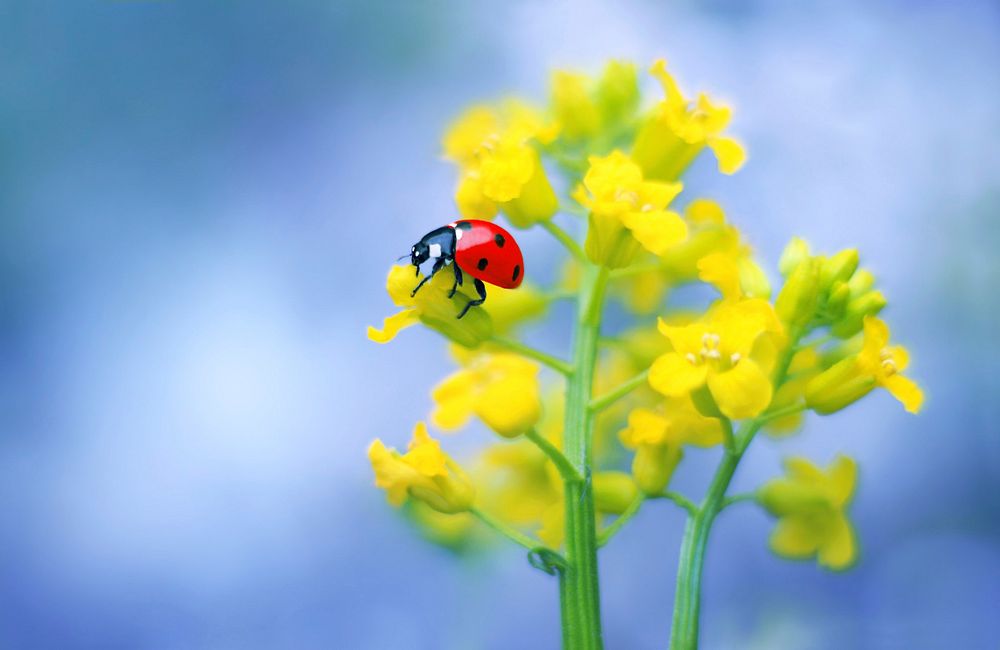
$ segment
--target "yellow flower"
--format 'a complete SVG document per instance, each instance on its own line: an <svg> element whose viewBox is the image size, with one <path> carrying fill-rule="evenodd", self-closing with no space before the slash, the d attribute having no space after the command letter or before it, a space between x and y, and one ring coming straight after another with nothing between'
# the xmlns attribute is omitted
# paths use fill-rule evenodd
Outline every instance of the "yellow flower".
<svg viewBox="0 0 1000 650"><path fill-rule="evenodd" d="M619 437L626 448L636 450L632 465L632 473L640 489L647 494L657 494L665 489L677 464L682 459L682 445L707 447L719 444L723 438L723 430L719 419L703 416L695 407L689 396L668 398L662 412L644 408L636 408L629 414L627 427L619 432Z"/></svg>
<svg viewBox="0 0 1000 650"><path fill-rule="evenodd" d="M414 427L413 437L405 454L385 447L379 438L373 441L368 450L368 456L375 474L377 486L386 490L390 504L400 506L408 496L421 501L439 512L451 514L470 510L474 496L474 489L466 474L440 447L440 443L429 436L426 426L422 421Z"/></svg>
<svg viewBox="0 0 1000 650"><path fill-rule="evenodd" d="M603 514L622 514L636 498L638 491L632 476L624 472L616 471L601 471L593 474L592 481L596 512Z"/></svg>
<svg viewBox="0 0 1000 650"><path fill-rule="evenodd" d="M601 125L601 117L598 107L590 95L589 88L590 80L584 75L563 71L555 71L552 76L551 87L551 104L553 112L560 126L560 136L569 141L576 141L590 137L598 131Z"/></svg>
<svg viewBox="0 0 1000 650"><path fill-rule="evenodd" d="M737 300L750 297L767 298L770 294L770 285L764 272L742 248L735 254L718 252L707 255L698 261L699 276L704 282L715 285L720 291L724 300Z"/></svg>
<svg viewBox="0 0 1000 650"><path fill-rule="evenodd" d="M370 340L382 344L392 341L401 330L421 322L463 346L474 347L489 339L494 332L489 314L483 309L472 309L461 319L456 318L471 298L462 288L451 298L447 297L454 279L447 273L440 273L432 279L414 296L412 292L422 278L418 271L415 278L413 266L393 265L387 277L387 291L393 302L404 310L385 318L381 329L368 326L367 335Z"/></svg>
<svg viewBox="0 0 1000 650"><path fill-rule="evenodd" d="M854 460L839 455L825 471L803 458L791 458L784 461L787 477L773 480L764 485L758 493L759 502L779 520L770 540L771 549L781 556L798 559L816 556L820 565L837 570L848 568L856 560L857 550L854 533L845 513L854 491L856 478L856 466Z"/></svg>
<svg viewBox="0 0 1000 650"><path fill-rule="evenodd" d="M735 139L721 135L730 120L731 112L728 107L714 104L710 98L702 92L694 102L685 98L674 79L667 71L664 60L657 60L650 71L661 83L665 97L658 105L654 114L640 130L636 138L632 155L648 177L670 181L676 180L698 155L706 145L715 153L721 173L734 174L745 162L746 154L741 144Z"/></svg>
<svg viewBox="0 0 1000 650"><path fill-rule="evenodd" d="M660 320L659 330L671 341L674 350L657 358L650 370L649 381L653 388L670 397L680 397L707 385L712 397L722 413L736 419L756 416L769 405L772 395L772 386L766 373L751 356L755 343L759 337L767 332L779 334L782 328L770 304L760 299L718 302L700 321L684 326L670 326Z"/></svg>
<svg viewBox="0 0 1000 650"><path fill-rule="evenodd" d="M909 353L903 346L889 346L889 328L884 322L873 316L866 316L863 323L864 333L862 350L859 354L844 359L811 380L805 388L806 404L818 413L827 414L837 411L862 398L877 386L882 386L901 403L909 413L918 413L924 400L923 392L916 383L901 374L909 365Z"/></svg>
<svg viewBox="0 0 1000 650"><path fill-rule="evenodd" d="M780 410L795 406L805 407L805 389L811 379L818 375L822 370L822 360L815 348L810 346L802 349L795 353L790 363L787 377L782 385L775 393L770 406L771 410ZM804 420L804 413L799 412L768 421L764 428L769 435L776 438L790 435L797 431L802 425Z"/></svg>
<svg viewBox="0 0 1000 650"><path fill-rule="evenodd" d="M537 424L541 415L541 404L539 396L538 365L515 354L499 353L476 356L464 367L446 378L433 389L432 396L437 406L431 417L435 425L444 430L456 430L465 425L472 416L476 415L494 431L504 437L517 437Z"/></svg>
<svg viewBox="0 0 1000 650"><path fill-rule="evenodd" d="M472 219L491 219L501 208L515 226L524 228L552 216L558 208L558 199L549 182L534 142L547 143L556 135L553 128L545 125L535 111L520 103L508 102L498 111L480 105L464 113L447 132L443 141L444 154L460 166L460 181L456 193L456 202L463 216Z"/></svg>
<svg viewBox="0 0 1000 650"><path fill-rule="evenodd" d="M445 514L432 508L423 501L410 500L405 503L404 514L414 523L425 538L434 543L457 552L465 550L473 543L476 520L470 513Z"/></svg>
<svg viewBox="0 0 1000 650"><path fill-rule="evenodd" d="M543 525L543 514L554 504L561 504L562 484L557 470L543 453L531 442L522 439L514 441L504 441L486 448L473 467L478 499L484 510L518 527L538 528Z"/></svg>
<svg viewBox="0 0 1000 650"><path fill-rule="evenodd" d="M664 183L644 180L641 169L619 150L604 157L590 156L590 165L583 182L586 193L578 192L577 197L590 211L590 223L585 248L590 259L596 263L613 268L627 267L641 247L657 255L684 240L687 235L687 227L678 214L665 210L682 188L681 183Z"/></svg>

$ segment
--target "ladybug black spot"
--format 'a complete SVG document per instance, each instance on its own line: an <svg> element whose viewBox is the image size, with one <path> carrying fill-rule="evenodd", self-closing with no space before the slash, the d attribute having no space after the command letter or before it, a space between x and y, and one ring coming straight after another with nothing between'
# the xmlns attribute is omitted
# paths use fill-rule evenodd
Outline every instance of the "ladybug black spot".
<svg viewBox="0 0 1000 650"><path fill-rule="evenodd" d="M505 244L505 239L502 234L497 233L494 237L494 240L498 248L502 248Z"/></svg>
<svg viewBox="0 0 1000 650"><path fill-rule="evenodd" d="M477 268L481 271L485 270L487 268L488 264L488 260L486 258L482 258L478 261L477 266Z"/></svg>
<svg viewBox="0 0 1000 650"><path fill-rule="evenodd" d="M516 282L519 277L521 272L521 268L520 265L515 265L512 276L512 281Z"/></svg>

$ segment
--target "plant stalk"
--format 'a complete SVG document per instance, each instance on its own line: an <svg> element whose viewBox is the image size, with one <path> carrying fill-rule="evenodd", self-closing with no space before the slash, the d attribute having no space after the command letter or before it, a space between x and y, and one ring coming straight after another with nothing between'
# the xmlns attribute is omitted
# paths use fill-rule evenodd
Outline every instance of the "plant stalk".
<svg viewBox="0 0 1000 650"><path fill-rule="evenodd" d="M565 504L566 558L568 566L561 575L560 591L564 650L600 650L603 646L600 615L600 601L597 556L598 547L590 467L593 415L589 407L592 396L593 379L598 347L601 314L608 273L606 269L586 265L578 302L578 312L574 335L572 366L574 371L568 376L564 438L564 455L584 481L565 481Z"/></svg>

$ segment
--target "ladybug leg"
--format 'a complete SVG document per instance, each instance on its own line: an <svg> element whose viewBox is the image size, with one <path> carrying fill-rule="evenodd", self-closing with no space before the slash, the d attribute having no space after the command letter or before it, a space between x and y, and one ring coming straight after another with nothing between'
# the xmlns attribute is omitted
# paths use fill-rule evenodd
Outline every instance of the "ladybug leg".
<svg viewBox="0 0 1000 650"><path fill-rule="evenodd" d="M433 266L430 274L423 278L411 293L411 297L415 296L417 292L421 289L424 284L430 280L444 267L445 263L444 259L442 258L436 261ZM418 275L419 273L419 267L418 269Z"/></svg>
<svg viewBox="0 0 1000 650"><path fill-rule="evenodd" d="M455 294L457 290L458 286L463 285L463 276L462 272L456 262L454 266L455 283L454 284L448 295L448 298L452 298Z"/></svg>
<svg viewBox="0 0 1000 650"><path fill-rule="evenodd" d="M468 312L471 307L482 305L486 299L486 291L485 284L477 278L475 281L474 285L479 297L478 299L470 300L458 316L460 320Z"/></svg>

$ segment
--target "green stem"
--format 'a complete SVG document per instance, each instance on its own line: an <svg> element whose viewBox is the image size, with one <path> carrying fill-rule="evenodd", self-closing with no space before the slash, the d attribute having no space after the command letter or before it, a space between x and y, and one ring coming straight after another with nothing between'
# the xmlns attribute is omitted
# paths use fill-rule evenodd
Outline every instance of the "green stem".
<svg viewBox="0 0 1000 650"><path fill-rule="evenodd" d="M551 234L580 262L586 262L586 256L583 250L572 236L556 224L551 219L541 221L540 225Z"/></svg>
<svg viewBox="0 0 1000 650"><path fill-rule="evenodd" d="M488 341L494 345L503 348L539 362L564 375L570 375L573 371L573 366L566 362L553 356L512 339L494 336Z"/></svg>
<svg viewBox="0 0 1000 650"><path fill-rule="evenodd" d="M727 447L701 505L686 524L679 557L670 646L671 650L696 650L698 645L702 574L709 535L716 516L726 505L726 492L739 463L756 434L764 423L766 416L746 421L735 436L732 447ZM784 383L801 331L793 330L790 334L789 344L775 369L772 380L775 391Z"/></svg>
<svg viewBox="0 0 1000 650"><path fill-rule="evenodd" d="M647 499L666 499L671 501L686 511L689 516L693 516L697 513L698 508L694 503L684 496L679 493L671 491L664 491L657 494L647 496Z"/></svg>
<svg viewBox="0 0 1000 650"><path fill-rule="evenodd" d="M647 369L622 384L613 390L606 394L594 399L590 403L589 408L593 413L597 413L607 408L626 396L634 390L647 382L648 374L648 369Z"/></svg>
<svg viewBox="0 0 1000 650"><path fill-rule="evenodd" d="M629 505L610 525L599 534L598 539L598 546L602 547L607 544L628 521L638 513L645 499L644 495L638 495Z"/></svg>
<svg viewBox="0 0 1000 650"><path fill-rule="evenodd" d="M474 507L470 509L470 513L491 528L512 541L529 550L533 550L543 546L541 542L526 535L488 514Z"/></svg>
<svg viewBox="0 0 1000 650"><path fill-rule="evenodd" d="M567 459L560 450L556 447L548 440L541 436L535 429L531 429L524 434L525 438L534 443L556 466L565 481L583 482L583 477Z"/></svg>
<svg viewBox="0 0 1000 650"><path fill-rule="evenodd" d="M561 587L563 644L564 650L600 650L603 646L601 626L597 556L597 542L594 501L590 476L593 415L589 408L591 398L604 293L608 278L608 270L587 264L585 268L578 303L578 313L573 346L573 372L568 378L564 435L564 454L579 474L586 478L583 482L565 481L565 506L566 558L568 565L562 575Z"/></svg>

